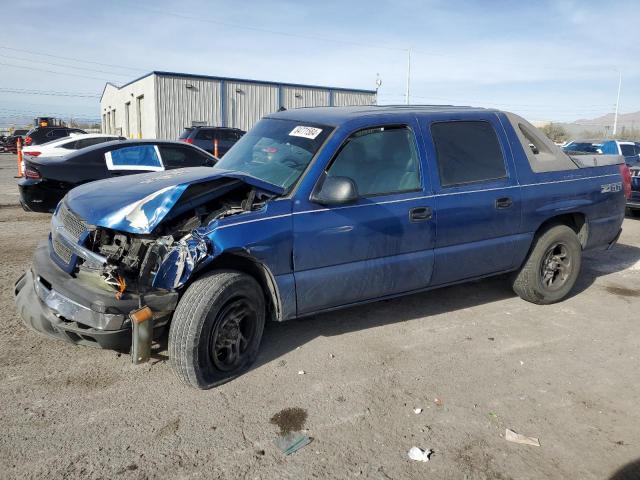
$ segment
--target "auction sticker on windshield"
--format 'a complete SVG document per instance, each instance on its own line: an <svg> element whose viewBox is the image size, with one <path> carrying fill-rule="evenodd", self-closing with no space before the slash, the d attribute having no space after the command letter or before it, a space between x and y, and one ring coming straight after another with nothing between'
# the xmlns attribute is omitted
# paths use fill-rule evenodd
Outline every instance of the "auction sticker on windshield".
<svg viewBox="0 0 640 480"><path fill-rule="evenodd" d="M296 126L289 134L289 136L304 137L302 138L315 139L322 131L322 129L313 127L303 126Z"/></svg>

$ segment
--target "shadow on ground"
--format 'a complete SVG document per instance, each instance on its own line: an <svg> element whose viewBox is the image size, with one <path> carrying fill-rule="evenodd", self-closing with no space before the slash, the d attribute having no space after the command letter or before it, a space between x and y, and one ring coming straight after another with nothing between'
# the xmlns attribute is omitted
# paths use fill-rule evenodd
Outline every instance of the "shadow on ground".
<svg viewBox="0 0 640 480"><path fill-rule="evenodd" d="M514 297L506 275L414 294L390 300L382 301L282 323L269 323L265 331L260 353L254 368L272 361L282 355L318 337L328 337L389 324L406 322L411 320L470 308ZM601 276L625 270L640 261L640 248L624 244L618 244L612 250L590 252L585 255L581 274L571 296L577 295L587 289Z"/></svg>
<svg viewBox="0 0 640 480"><path fill-rule="evenodd" d="M640 480L640 459L637 459L625 465L618 470L610 477L609 476L609 480Z"/></svg>

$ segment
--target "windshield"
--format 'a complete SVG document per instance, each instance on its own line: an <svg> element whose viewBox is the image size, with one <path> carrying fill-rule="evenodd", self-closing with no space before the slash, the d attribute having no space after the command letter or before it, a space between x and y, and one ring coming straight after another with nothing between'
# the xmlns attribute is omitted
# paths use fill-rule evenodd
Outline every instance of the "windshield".
<svg viewBox="0 0 640 480"><path fill-rule="evenodd" d="M238 171L271 184L279 186L287 190L296 182L333 129L333 127L302 121L271 119L267 118L260 121L231 148L217 164L215 168Z"/></svg>
<svg viewBox="0 0 640 480"><path fill-rule="evenodd" d="M593 143L581 142L572 142L563 148L565 151L576 152L597 153L598 145Z"/></svg>

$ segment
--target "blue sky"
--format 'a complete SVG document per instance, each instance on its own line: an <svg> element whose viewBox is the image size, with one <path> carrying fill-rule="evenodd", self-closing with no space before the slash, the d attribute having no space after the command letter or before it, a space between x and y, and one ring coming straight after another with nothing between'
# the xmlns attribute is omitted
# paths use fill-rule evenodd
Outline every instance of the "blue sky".
<svg viewBox="0 0 640 480"><path fill-rule="evenodd" d="M640 4L639 0L599 2L567 0L553 1L376 1L308 2L273 0L269 2L197 1L186 2L155 0L94 2L88 1L2 0L3 26L0 32L0 116L36 112L98 118L98 98L23 94L5 91L19 89L100 95L106 80L120 85L150 70L162 70L356 88L375 88L376 73L383 79L378 103L404 103L408 48L412 49L411 83L412 103L449 103L494 107L515 111L532 120L570 121L595 117L614 110L619 70L623 73L620 112L640 111Z"/></svg>

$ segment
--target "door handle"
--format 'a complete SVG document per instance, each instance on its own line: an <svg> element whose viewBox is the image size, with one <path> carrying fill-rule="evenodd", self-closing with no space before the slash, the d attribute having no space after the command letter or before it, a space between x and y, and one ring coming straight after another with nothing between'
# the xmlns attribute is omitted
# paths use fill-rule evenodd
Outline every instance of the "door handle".
<svg viewBox="0 0 640 480"><path fill-rule="evenodd" d="M429 207L416 207L409 210L409 215L410 221L414 222L425 221L431 219L433 215L433 210Z"/></svg>
<svg viewBox="0 0 640 480"><path fill-rule="evenodd" d="M495 208L498 209L504 209L509 208L512 206L513 202L511 198L509 197L504 197L496 199L495 204Z"/></svg>

